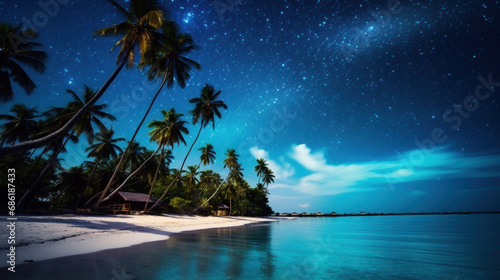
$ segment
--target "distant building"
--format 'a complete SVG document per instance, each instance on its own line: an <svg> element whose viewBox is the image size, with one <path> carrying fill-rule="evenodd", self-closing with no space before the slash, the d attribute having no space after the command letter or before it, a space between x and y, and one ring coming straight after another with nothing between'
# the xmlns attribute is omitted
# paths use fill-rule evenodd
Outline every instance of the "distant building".
<svg viewBox="0 0 500 280"><path fill-rule="evenodd" d="M321 212L317 212L316 215L319 216L323 216L323 213Z"/></svg>
<svg viewBox="0 0 500 280"><path fill-rule="evenodd" d="M339 215L335 212L332 212L328 215L335 216Z"/></svg>
<svg viewBox="0 0 500 280"><path fill-rule="evenodd" d="M359 215L365 215L367 214L363 211L359 213L361 214Z"/></svg>

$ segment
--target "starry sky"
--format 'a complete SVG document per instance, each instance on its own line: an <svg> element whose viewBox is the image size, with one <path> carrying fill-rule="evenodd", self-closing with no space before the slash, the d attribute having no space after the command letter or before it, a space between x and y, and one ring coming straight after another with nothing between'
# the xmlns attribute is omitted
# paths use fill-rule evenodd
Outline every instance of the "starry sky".
<svg viewBox="0 0 500 280"><path fill-rule="evenodd" d="M160 110L174 109L187 114L191 108L188 100L197 96L206 82L223 92L221 97L228 106L221 120L217 120L215 130L208 128L203 131L197 148L211 142L215 147L218 162L208 167L224 175L228 172L221 167L226 148L234 148L241 156L245 177L253 186L258 182L254 170L257 158L265 158L276 175L275 184L270 186L270 204L277 212L341 212L476 211L500 210L500 68L499 1L407 1L243 0L162 1L172 19L179 23L181 31L191 34L200 49L189 57L202 65L202 70L194 71L184 90L176 86L162 92L147 120L161 119ZM59 1L58 8L47 15L37 1L0 1L2 22L35 24L41 35L39 39L49 56L46 73L42 75L28 71L39 88L29 97L17 88L15 101L0 106L4 113L15 103L25 103L42 111L52 106L64 106L70 99L65 89L82 92L84 83L97 90L115 69L116 52L108 52L118 38L92 38L93 31L124 20L107 1ZM160 82L149 82L138 69L123 70L99 102L109 104L108 111L119 119L107 125L113 126L118 136L130 138ZM87 143L84 139L78 144L68 147L69 152L63 156L65 167L79 164L85 159ZM176 147L172 167L177 169L188 148ZM144 126L137 139L150 149L156 149L147 136L148 129ZM198 127L191 126L187 142L193 142ZM197 164L199 160L196 150L186 164ZM125 6L127 1L117 1Z"/></svg>

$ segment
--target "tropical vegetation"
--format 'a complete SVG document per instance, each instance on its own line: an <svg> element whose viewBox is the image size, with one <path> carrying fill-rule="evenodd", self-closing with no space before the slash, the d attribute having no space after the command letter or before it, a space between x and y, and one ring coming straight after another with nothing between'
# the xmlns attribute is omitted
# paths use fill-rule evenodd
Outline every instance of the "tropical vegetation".
<svg viewBox="0 0 500 280"><path fill-rule="evenodd" d="M254 170L258 178L256 186L252 188L246 180L240 157L232 147L216 147L227 149L223 159L219 159L214 146L202 137L202 131L209 125L216 134L215 123L224 120L223 114L228 107L223 100L222 91L209 84L203 86L198 96L189 99L192 109L186 114L176 111L175 104L154 108L155 101L165 88L176 86L186 88L192 70L202 68L199 64L187 57L191 52L198 49L190 35L181 32L177 24L166 17L168 13L154 0L129 0L127 9L110 0L111 6L122 18L122 22L94 31L94 37L117 36L117 40L111 51L118 49L116 69L100 88L95 90L84 84L81 95L69 88L61 98L67 99L67 105L60 107L50 107L44 111L24 104L13 104L9 112L0 114L0 170L6 170L15 167L17 176L13 181L4 176L0 180L2 185L16 185L17 211L53 210L58 209L96 211L107 211L105 201L120 191L148 194L148 201L140 213L158 212L214 215L228 208L227 215L271 215L272 211L268 204L268 186L274 182L275 176L264 159L259 159ZM23 30L22 25L0 24L0 103L7 103L13 101L19 87L28 94L36 94L36 85L23 66L42 74L46 67L47 56L41 49L42 45L32 40L40 35L30 30ZM111 124L116 125L117 119L109 112L106 104L98 102L125 66L129 69L145 70L148 80L158 79L160 83L146 111L141 113L141 120L136 123L133 135L129 139L116 134ZM85 156L74 167L64 161L61 155L67 152L70 145L78 142L85 147L82 152ZM145 132L141 128L150 112L156 118L147 124L149 140L157 144L152 151L136 140ZM7 210L7 195L0 198L3 212ZM197 131L192 142L186 137L191 130ZM174 160L173 151L184 156L178 161ZM185 166L189 159L197 164ZM30 35L28 40L23 38L26 34ZM187 94L194 91L189 87ZM12 82L20 86L12 87ZM155 198L151 204L149 198Z"/></svg>

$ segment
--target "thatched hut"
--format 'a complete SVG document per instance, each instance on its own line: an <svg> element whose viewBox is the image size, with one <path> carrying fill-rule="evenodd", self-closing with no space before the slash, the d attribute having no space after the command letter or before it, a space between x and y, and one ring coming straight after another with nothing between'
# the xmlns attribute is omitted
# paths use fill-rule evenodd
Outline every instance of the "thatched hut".
<svg viewBox="0 0 500 280"><path fill-rule="evenodd" d="M230 208L230 207L224 204L221 204L217 207L218 209L216 213L217 216L224 216L228 215Z"/></svg>

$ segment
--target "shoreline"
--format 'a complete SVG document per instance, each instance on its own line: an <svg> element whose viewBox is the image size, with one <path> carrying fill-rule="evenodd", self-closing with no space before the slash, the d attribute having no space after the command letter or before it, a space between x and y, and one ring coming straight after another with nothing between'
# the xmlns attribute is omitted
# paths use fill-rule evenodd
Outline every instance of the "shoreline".
<svg viewBox="0 0 500 280"><path fill-rule="evenodd" d="M197 216L165 214L161 215L108 215L102 216L66 214L62 215L49 215L45 216L35 215L18 216L16 223L16 264L20 265L29 261L34 262L69 256L98 252L104 250L128 247L148 242L167 240L174 233L207 229L240 226L257 223L278 221L291 218L281 217L249 217L227 216ZM6 241L0 248L6 252L10 245L6 243L9 234L8 230L1 230L0 239ZM2 227L6 228L7 222L4 218ZM7 262L2 262L1 267L9 266Z"/></svg>

